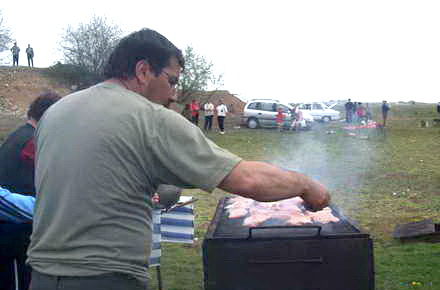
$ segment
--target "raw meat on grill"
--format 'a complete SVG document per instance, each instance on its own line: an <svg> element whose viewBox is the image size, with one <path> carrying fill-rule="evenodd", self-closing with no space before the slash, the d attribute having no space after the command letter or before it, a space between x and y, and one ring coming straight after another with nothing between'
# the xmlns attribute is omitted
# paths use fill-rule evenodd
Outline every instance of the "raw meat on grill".
<svg viewBox="0 0 440 290"><path fill-rule="evenodd" d="M245 217L248 213L249 212L248 209L239 207L235 208L233 208L229 209L229 218L233 218L232 219Z"/></svg>
<svg viewBox="0 0 440 290"><path fill-rule="evenodd" d="M322 210L317 212L307 212L307 214L314 222L321 223L326 224L324 223L334 222L338 222L340 221L339 218L335 217L332 213L331 209L328 207L327 207Z"/></svg>
<svg viewBox="0 0 440 290"><path fill-rule="evenodd" d="M339 219L332 214L332 210L328 207L318 212L312 212L305 209L303 200L299 197L273 202L259 202L239 196L229 199L230 203L225 207L228 212L228 215L230 219L244 218L243 225L249 227L253 227L261 225L270 220L275 220L288 225L300 225L318 223L324 224L334 222L339 222Z"/></svg>

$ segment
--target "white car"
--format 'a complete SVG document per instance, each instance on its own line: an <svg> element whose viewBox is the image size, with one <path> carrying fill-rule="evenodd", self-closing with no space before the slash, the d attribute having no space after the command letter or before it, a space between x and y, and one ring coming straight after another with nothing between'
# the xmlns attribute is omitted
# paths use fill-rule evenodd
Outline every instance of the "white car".
<svg viewBox="0 0 440 290"><path fill-rule="evenodd" d="M282 109L286 116L284 127L286 128L290 128L292 121L292 113L294 108L290 105L286 103L282 103L277 100L267 99L253 99L246 104L244 108L242 120L243 123L247 124L248 128L254 129L259 127L270 128L277 127L276 118L278 108L282 108ZM303 118L305 121L305 127L309 129L314 121L313 116L306 111L302 111L303 113Z"/></svg>
<svg viewBox="0 0 440 290"><path fill-rule="evenodd" d="M300 104L300 110L304 112L305 111L309 112L312 116L313 116L314 120L318 120L326 122L334 120L339 120L340 118L340 112L335 110L331 109L335 104L331 106L328 106L323 103L315 102L311 103L304 103Z"/></svg>

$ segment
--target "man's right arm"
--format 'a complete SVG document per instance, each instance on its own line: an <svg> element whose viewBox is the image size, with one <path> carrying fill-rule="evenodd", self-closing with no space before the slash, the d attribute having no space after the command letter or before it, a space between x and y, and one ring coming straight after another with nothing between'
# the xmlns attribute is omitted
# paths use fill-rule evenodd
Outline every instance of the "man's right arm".
<svg viewBox="0 0 440 290"><path fill-rule="evenodd" d="M300 196L312 210L319 210L327 206L330 201L330 196L327 190L324 186L303 174L293 171L285 170L267 163L250 161L241 161L220 184L218 187L226 191L245 197L254 199L258 201L275 201Z"/></svg>

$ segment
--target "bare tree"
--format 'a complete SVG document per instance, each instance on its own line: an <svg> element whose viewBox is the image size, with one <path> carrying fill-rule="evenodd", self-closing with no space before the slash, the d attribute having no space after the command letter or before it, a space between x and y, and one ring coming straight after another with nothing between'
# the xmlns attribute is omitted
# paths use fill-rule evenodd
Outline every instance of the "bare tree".
<svg viewBox="0 0 440 290"><path fill-rule="evenodd" d="M2 12L0 9L0 52L7 50L10 48L9 46L12 41L10 31L8 27L6 27L3 15L2 16Z"/></svg>
<svg viewBox="0 0 440 290"><path fill-rule="evenodd" d="M122 32L118 26L108 24L105 17L101 17L94 15L89 23L81 23L76 27L68 26L65 30L60 44L64 57L66 63L78 66L85 69L87 71L97 75L101 73L105 64L105 62L115 43L120 39Z"/></svg>
<svg viewBox="0 0 440 290"><path fill-rule="evenodd" d="M205 59L205 57L195 52L191 46L189 46L184 50L185 64L185 69L179 82L179 91L180 95L179 99L179 103L187 103L192 96L197 95L202 91L206 90L208 86L215 87L214 90L216 90L223 86L223 75L215 75L213 72L213 63Z"/></svg>

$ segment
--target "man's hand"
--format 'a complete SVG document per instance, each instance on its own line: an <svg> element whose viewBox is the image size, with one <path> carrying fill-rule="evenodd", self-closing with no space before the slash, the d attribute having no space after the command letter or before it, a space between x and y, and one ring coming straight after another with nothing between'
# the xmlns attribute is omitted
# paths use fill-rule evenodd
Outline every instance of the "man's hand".
<svg viewBox="0 0 440 290"><path fill-rule="evenodd" d="M305 192L301 196L305 203L305 207L309 210L314 211L318 211L324 208L329 205L331 198L329 193L327 189L321 184L315 180L309 179L309 186Z"/></svg>

